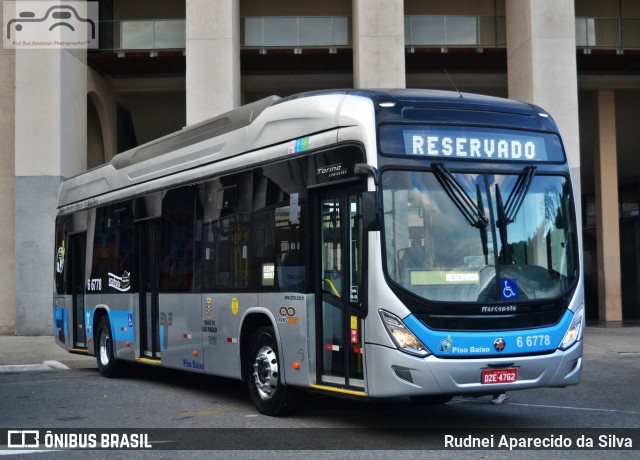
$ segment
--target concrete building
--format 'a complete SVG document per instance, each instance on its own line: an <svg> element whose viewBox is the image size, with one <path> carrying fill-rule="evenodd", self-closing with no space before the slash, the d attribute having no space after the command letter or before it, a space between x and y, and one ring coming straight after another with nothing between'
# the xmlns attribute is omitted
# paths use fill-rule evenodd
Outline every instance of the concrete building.
<svg viewBox="0 0 640 460"><path fill-rule="evenodd" d="M0 261L0 334L51 334L54 214L59 181L109 160L119 152L270 94L284 96L307 90L348 87L365 88L402 87L453 89L501 96L532 102L551 112L561 129L576 185L583 230L587 319L612 322L640 319L640 161L637 154L640 132L636 125L640 112L640 0L448 0L326 0L318 3L289 0L99 0L100 42L99 50L0 50Z"/></svg>

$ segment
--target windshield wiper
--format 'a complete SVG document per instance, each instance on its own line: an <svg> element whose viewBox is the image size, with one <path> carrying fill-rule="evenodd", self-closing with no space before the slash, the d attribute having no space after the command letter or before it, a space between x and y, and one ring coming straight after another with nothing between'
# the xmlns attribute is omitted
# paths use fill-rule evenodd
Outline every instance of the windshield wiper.
<svg viewBox="0 0 640 460"><path fill-rule="evenodd" d="M484 208L481 205L481 201L479 187L477 188L478 200L477 204L473 201L447 168L440 162L435 162L431 164L434 175L445 191L450 198L462 214L469 225L480 229L485 228L489 224L484 212Z"/></svg>
<svg viewBox="0 0 640 460"><path fill-rule="evenodd" d="M488 223L482 203L481 191L479 184L476 184L476 202L473 201L448 169L441 162L434 162L431 165L436 178L450 198L465 218L469 225L479 229L485 263L488 264L488 251L487 228Z"/></svg>
<svg viewBox="0 0 640 460"><path fill-rule="evenodd" d="M517 214L522 205L531 185L535 173L536 167L534 166L526 166L518 178L515 185L505 203L503 211L506 222L507 225L514 222Z"/></svg>
<svg viewBox="0 0 640 460"><path fill-rule="evenodd" d="M508 247L507 226L514 222L528 192L534 177L536 169L536 166L526 166L519 176L512 190L507 199L506 203L503 204L502 197L498 183L495 185L496 193L496 199L498 215L497 224L500 236L502 250L503 264L507 264L512 263L512 259L509 253Z"/></svg>

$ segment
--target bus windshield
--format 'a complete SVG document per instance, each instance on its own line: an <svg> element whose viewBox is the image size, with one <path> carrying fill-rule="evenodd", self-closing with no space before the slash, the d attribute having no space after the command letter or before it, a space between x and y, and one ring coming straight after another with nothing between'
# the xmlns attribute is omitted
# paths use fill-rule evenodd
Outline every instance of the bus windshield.
<svg viewBox="0 0 640 460"><path fill-rule="evenodd" d="M534 167L528 166L512 173L452 173L441 163L433 162L429 171L386 170L382 176L386 268L388 277L399 286L413 294L427 300L450 302L514 302L555 298L565 293L577 279L578 258L571 195L568 178L560 175L538 175Z"/></svg>

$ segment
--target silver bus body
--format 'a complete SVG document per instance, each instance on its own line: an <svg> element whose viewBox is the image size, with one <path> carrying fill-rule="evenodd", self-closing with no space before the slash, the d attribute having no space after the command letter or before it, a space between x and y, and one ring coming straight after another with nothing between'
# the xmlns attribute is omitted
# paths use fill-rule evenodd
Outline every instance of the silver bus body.
<svg viewBox="0 0 640 460"><path fill-rule="evenodd" d="M246 380L245 357L252 335L260 325L274 330L278 356L278 376L281 386L373 398L408 396L483 394L539 387L562 387L579 383L582 366L582 318L574 345L562 350L559 342L583 307L582 275L579 271L557 323L537 327L493 330L429 330L417 318L422 317L397 295L398 287L383 268L392 262L385 260L385 236L380 229L365 232L364 289L354 289L344 308L353 308L354 314L345 313L343 330L351 331L352 344L360 344L347 361L352 366L346 377L325 372L318 358L324 356L338 370L342 364L319 347L332 348L317 337L320 321L328 331L332 308L321 306L323 292L313 287L289 291L272 289L264 291L192 289L188 292L158 292L156 319L141 310L146 294L128 286L129 274L110 273L111 279L91 278L92 250L97 209L107 205L157 195L159 201L172 188L201 184L220 176L278 162L283 168L291 158L307 156L311 166L314 152L354 145L372 171L380 168L378 118L381 107L391 107L396 96L428 103L433 98L451 104L459 95L440 92L373 92L341 91L304 95L283 100L268 98L115 156L111 162L64 181L60 187L58 219L67 223L56 238L57 273L62 277L74 234L85 234L86 257L82 256L84 289L79 298L61 288L53 298L56 343L69 351L100 356L99 319L108 317L115 360L141 362L176 369ZM378 191L377 178L358 175L351 169L338 179L325 180L330 169L345 166L317 165L308 167L316 177L309 186L310 194L359 184L363 191ZM402 351L384 323L380 311L396 315L423 343L429 351L422 356ZM263 264L262 286L271 275L280 282L304 279L304 273L293 266L282 266ZM517 369L517 379L509 383L482 383L481 376L486 369ZM510 107L536 111L525 104L479 97L486 111L507 112ZM156 330L157 353L147 356L140 345L145 331ZM157 201L135 225L162 216ZM542 349L524 346L518 351L514 344L535 340L554 342ZM320 249L306 248L306 265L316 264ZM488 349L497 341L507 342L508 355ZM451 348L462 342L461 352L455 355ZM427 333L435 337L433 344L425 344ZM387 170L396 158L386 157ZM147 330L139 323L144 317L148 321Z"/></svg>

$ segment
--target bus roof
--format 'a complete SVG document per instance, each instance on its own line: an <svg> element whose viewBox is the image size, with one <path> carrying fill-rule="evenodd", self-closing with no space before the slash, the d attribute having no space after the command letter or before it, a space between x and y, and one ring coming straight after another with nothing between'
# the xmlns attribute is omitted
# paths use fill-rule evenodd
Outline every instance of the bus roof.
<svg viewBox="0 0 640 460"><path fill-rule="evenodd" d="M515 118L527 121L522 127L543 130L558 131L549 116L546 124L538 115L545 112L534 105L502 98L450 91L411 89L367 90L352 89L307 92L284 98L272 96L241 107L116 155L110 162L68 179L61 184L58 206L62 207L112 191L148 181L250 151L289 141L298 138L357 124L362 122L354 118L354 111L347 115L341 113L344 100L352 98L371 101L367 103L372 117L375 107L392 107L384 115L386 121L402 121L406 108L444 112L468 113L490 125L489 112L523 116ZM307 103L309 98L317 99L311 104ZM367 115L362 111L358 113L365 119ZM530 126L530 120L535 120L536 126Z"/></svg>
<svg viewBox="0 0 640 460"><path fill-rule="evenodd" d="M302 93L279 99L276 103L282 103L291 100L314 96L332 94L342 94L367 98L378 104L385 102L396 102L403 106L411 106L415 105L443 109L449 108L463 110L476 110L495 111L514 114L527 115L536 115L541 112L546 113L543 109L533 104L500 97L471 93L428 89L382 89L376 90L354 89L346 90L324 90Z"/></svg>

